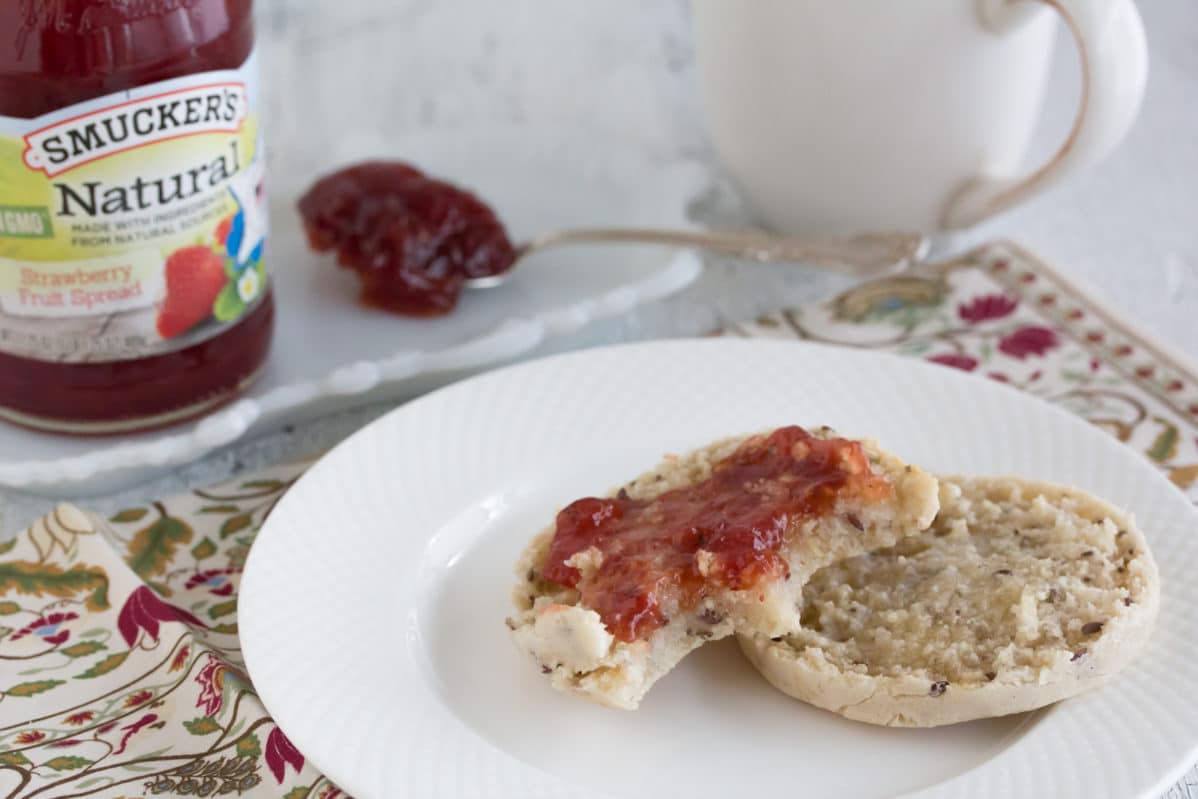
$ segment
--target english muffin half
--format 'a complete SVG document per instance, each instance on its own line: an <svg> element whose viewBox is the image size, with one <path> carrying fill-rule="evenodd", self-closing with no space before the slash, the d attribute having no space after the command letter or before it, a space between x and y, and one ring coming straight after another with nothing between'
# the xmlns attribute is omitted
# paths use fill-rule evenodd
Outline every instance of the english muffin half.
<svg viewBox="0 0 1198 799"><path fill-rule="evenodd" d="M815 573L802 589L800 630L778 636L747 633L738 638L743 650L761 673L785 694L853 719L888 726L933 726L1033 710L1098 686L1129 663L1147 643L1159 606L1159 575L1145 538L1129 515L1082 490L1015 478L944 478L940 480L940 511L930 528L893 546L836 562Z"/></svg>

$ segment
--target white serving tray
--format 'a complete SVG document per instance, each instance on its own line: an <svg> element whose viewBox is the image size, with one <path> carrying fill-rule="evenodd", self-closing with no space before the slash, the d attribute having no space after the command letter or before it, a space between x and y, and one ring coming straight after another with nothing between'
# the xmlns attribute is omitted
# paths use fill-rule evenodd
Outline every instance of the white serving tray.
<svg viewBox="0 0 1198 799"><path fill-rule="evenodd" d="M147 434L98 439L58 437L0 424L0 485L38 493L96 494L128 486L162 469L193 461L244 436L357 404L414 395L490 365L528 353L549 337L578 330L589 323L680 290L698 277L702 264L694 252L647 247L568 247L538 254L521 263L512 280L499 288L465 293L455 313L440 319L407 319L359 307L355 275L307 249L294 202L316 174L272 175L272 230L267 251L279 308L273 353L261 378L243 398L202 420ZM475 190L494 206L516 242L539 232L575 226L691 227L686 206L708 184L708 172L696 163L661 160L629 141L575 131L538 132L489 127L481 130L434 131L384 140L361 137L343 146L323 169L366 157L396 157Z"/></svg>

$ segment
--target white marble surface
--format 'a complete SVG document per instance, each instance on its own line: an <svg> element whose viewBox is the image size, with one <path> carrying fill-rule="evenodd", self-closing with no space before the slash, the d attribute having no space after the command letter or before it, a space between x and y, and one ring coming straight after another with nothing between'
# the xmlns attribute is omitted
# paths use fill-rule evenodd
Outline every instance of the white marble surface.
<svg viewBox="0 0 1198 799"><path fill-rule="evenodd" d="M640 0L606 4L593 0L342 0L259 0L260 28L272 105L268 119L273 171L285 170L289 178L315 172L357 146L359 137L432 125L543 124L591 126L638 136L661 155L684 154L713 163L696 94L686 3L681 0ZM1181 351L1198 361L1198 3L1193 0L1142 0L1152 62L1143 113L1124 145L1101 167L952 243L954 249L991 237L1015 238L1088 283L1104 298ZM554 343L554 350L647 337L702 333L724 322L827 295L844 281L787 266L764 266L711 259L705 276L684 294ZM374 406L247 443L118 496L87 500L87 505L104 511L132 500L155 497L269 463L316 454L386 409ZM1063 137L1073 117L1078 87L1076 55L1062 34L1041 131L1029 163L1045 157ZM716 188L696 205L696 217L712 225L745 221L727 186ZM46 509L45 499L0 494L0 529L11 533ZM1193 772L1167 795L1172 799L1198 796L1198 772Z"/></svg>

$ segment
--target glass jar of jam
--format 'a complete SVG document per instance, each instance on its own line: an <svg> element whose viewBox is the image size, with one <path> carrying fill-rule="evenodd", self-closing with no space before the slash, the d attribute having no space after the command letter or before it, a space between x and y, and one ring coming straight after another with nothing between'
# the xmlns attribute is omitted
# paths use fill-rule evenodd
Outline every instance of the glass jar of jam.
<svg viewBox="0 0 1198 799"><path fill-rule="evenodd" d="M274 311L265 268L266 210L251 0L0 0L0 417L29 427L69 433L98 434L153 428L196 416L231 398L258 374L270 346Z"/></svg>

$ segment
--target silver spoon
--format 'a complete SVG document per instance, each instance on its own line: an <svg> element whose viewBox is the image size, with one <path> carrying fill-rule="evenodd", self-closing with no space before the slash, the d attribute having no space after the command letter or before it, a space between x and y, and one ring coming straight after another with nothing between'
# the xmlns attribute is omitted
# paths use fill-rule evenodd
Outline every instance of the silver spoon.
<svg viewBox="0 0 1198 799"><path fill-rule="evenodd" d="M757 232L670 231L665 229L578 229L553 232L534 238L518 247L516 259L511 268L498 275L468 279L465 284L469 288L489 288L503 283L510 277L519 261L530 254L553 247L576 244L615 243L659 244L698 248L730 256L762 262L796 262L855 276L876 276L902 270L926 256L929 245L927 237L912 233L865 234L847 238L801 237L783 237Z"/></svg>

